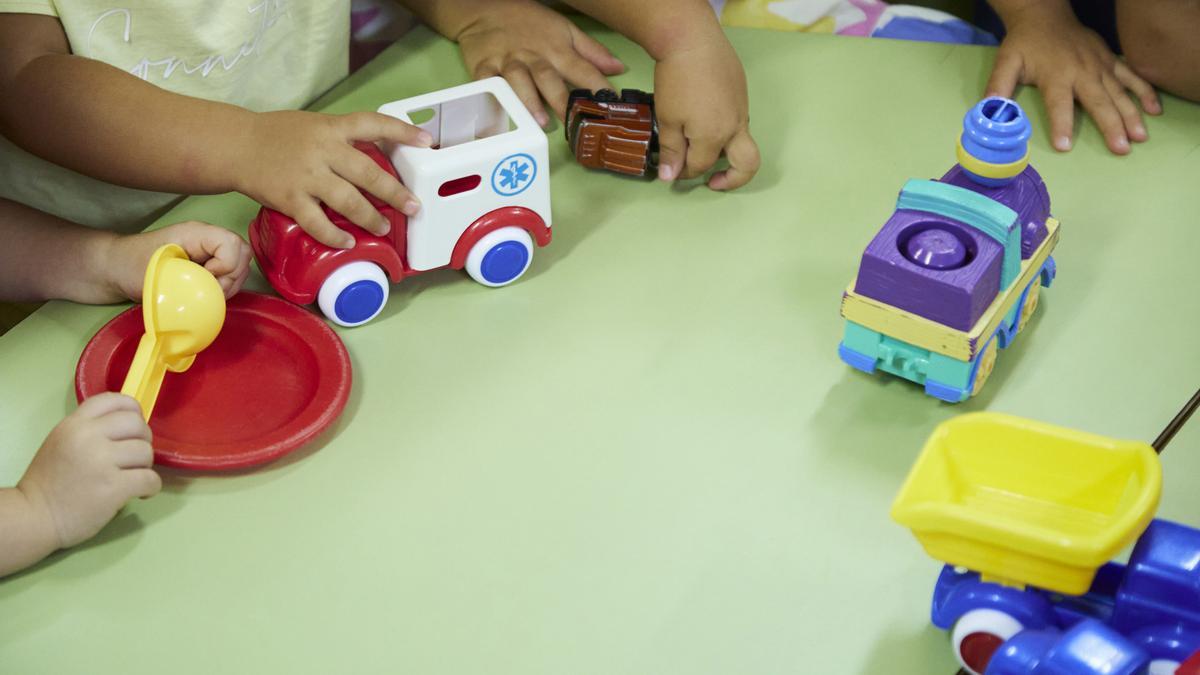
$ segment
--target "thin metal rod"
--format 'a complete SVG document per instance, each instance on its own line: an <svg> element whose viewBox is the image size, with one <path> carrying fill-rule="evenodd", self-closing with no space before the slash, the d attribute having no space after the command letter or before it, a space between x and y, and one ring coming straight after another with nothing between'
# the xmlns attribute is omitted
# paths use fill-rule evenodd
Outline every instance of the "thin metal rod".
<svg viewBox="0 0 1200 675"><path fill-rule="evenodd" d="M1156 452L1161 454L1167 445L1188 420L1191 416L1200 406L1200 390L1197 391L1188 402L1171 421L1154 441L1152 445Z"/></svg>

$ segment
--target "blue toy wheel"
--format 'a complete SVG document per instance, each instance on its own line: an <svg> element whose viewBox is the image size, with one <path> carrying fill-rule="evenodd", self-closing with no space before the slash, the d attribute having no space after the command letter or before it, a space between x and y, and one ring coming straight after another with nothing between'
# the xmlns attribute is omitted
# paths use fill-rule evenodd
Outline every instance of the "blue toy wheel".
<svg viewBox="0 0 1200 675"><path fill-rule="evenodd" d="M533 241L528 232L519 227L507 226L488 233L472 246L465 263L465 269L471 277L481 284L493 287L507 285L522 276L529 266L533 256Z"/></svg>
<svg viewBox="0 0 1200 675"><path fill-rule="evenodd" d="M513 241L504 241L494 246L484 254L480 267L481 274L488 282L499 285L508 283L516 279L525 270L530 258L528 249L519 242Z"/></svg>
<svg viewBox="0 0 1200 675"><path fill-rule="evenodd" d="M354 283L342 290L335 302L335 313L340 321L350 324L356 324L364 321L375 315L383 307L385 294L383 287L372 281L362 280Z"/></svg>
<svg viewBox="0 0 1200 675"><path fill-rule="evenodd" d="M385 273L379 266L369 262L359 261L350 263L338 269L324 281L318 295L318 305L325 316L339 325L350 327L360 325L373 319L382 309L388 300L389 283Z"/></svg>

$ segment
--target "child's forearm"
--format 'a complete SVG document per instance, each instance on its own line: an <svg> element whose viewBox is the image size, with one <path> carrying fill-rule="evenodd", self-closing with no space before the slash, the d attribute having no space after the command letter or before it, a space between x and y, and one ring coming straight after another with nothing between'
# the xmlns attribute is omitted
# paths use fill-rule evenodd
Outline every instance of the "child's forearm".
<svg viewBox="0 0 1200 675"><path fill-rule="evenodd" d="M0 577L16 572L41 560L58 549L58 541L53 525L30 504L26 495L18 488L0 489Z"/></svg>
<svg viewBox="0 0 1200 675"><path fill-rule="evenodd" d="M0 132L20 147L49 161L107 182L143 189L190 194L222 193L234 189L235 148L252 120L253 113L237 107L173 94L104 63L71 55L47 54L34 59L0 83Z"/></svg>
<svg viewBox="0 0 1200 675"><path fill-rule="evenodd" d="M654 11L648 11L646 0L565 0L565 3L609 26L643 47L651 57L658 61L673 53L705 44L715 36L723 35L719 22L707 0L654 0Z"/></svg>
<svg viewBox="0 0 1200 675"><path fill-rule="evenodd" d="M235 106L196 99L168 92L117 68L92 59L71 55L61 24L52 17L0 13L0 133L32 154L98 179L132 187L169 192L206 193L224 192L233 188L236 154L254 114Z"/></svg>
<svg viewBox="0 0 1200 675"><path fill-rule="evenodd" d="M111 263L105 254L116 237L113 233L86 228L10 201L0 199L0 255L0 299L22 302L34 302L57 298L89 303L112 292L96 288L104 283L108 276L104 268Z"/></svg>

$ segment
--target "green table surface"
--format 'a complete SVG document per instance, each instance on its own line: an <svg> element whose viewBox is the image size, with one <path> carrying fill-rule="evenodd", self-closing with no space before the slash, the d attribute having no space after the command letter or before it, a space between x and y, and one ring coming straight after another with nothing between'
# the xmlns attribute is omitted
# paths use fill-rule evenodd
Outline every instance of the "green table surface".
<svg viewBox="0 0 1200 675"><path fill-rule="evenodd" d="M1090 121L1069 155L1049 149L1040 97L1030 89L1019 96L1036 125L1032 151L1063 225L1058 277L1030 329L1002 358L984 394L963 405L940 404L906 382L854 372L837 359L840 295L907 177L937 177L950 166L961 117L981 91L995 52L985 48L730 30L750 76L754 132L764 152L763 170L749 188L729 195L586 172L572 162L558 128L551 134L555 242L538 251L529 274L512 288L491 291L454 272L430 273L397 286L383 315L368 327L339 331L354 361L354 389L343 418L323 440L271 466L229 477L167 473L161 496L131 505L94 540L0 583L0 671L14 673L689 673L954 673L947 637L928 623L929 595L939 567L888 514L890 503L927 435L938 422L972 409L1003 411L1116 437L1151 439L1199 384L1196 254L1200 249L1200 108L1167 97L1164 116L1149 120L1151 141L1123 159L1108 155ZM0 340L0 484L14 484L47 431L74 406L72 382L77 357L88 338L122 308L51 303ZM345 113L462 82L466 76L453 45L419 29L325 97L317 108ZM1192 424L1166 453L1163 516L1200 525L1200 424ZM243 196L188 199L163 222L197 217L243 231L257 207ZM616 84L651 89L652 64L626 40L595 30L632 68Z"/></svg>

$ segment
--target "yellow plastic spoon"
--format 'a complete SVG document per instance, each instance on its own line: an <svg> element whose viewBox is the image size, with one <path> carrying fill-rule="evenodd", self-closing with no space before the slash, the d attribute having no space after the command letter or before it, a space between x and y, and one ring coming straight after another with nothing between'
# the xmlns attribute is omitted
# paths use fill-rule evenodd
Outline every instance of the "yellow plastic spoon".
<svg viewBox="0 0 1200 675"><path fill-rule="evenodd" d="M173 243L158 248L151 258L145 275L142 307L145 330L121 390L138 401L148 422L157 399L165 371L184 372L192 365L196 354L208 347L220 332L225 318L226 306L223 292L215 277L203 267L191 261L182 248Z"/></svg>

